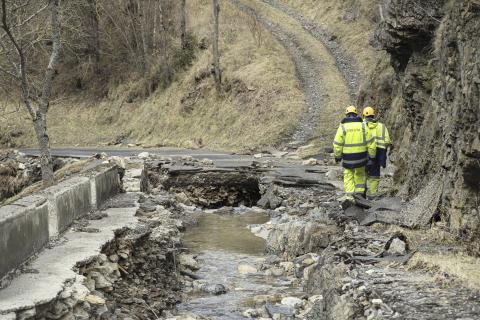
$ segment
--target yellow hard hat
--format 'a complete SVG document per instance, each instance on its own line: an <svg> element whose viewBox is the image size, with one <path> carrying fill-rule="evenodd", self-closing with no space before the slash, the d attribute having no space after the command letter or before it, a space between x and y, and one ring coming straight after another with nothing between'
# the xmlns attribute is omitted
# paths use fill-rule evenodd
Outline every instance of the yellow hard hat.
<svg viewBox="0 0 480 320"><path fill-rule="evenodd" d="M375 111L372 107L368 106L363 109L363 117L374 116L375 116Z"/></svg>
<svg viewBox="0 0 480 320"><path fill-rule="evenodd" d="M356 107L354 106L350 106L348 107L347 108L345 114L347 115L352 113L358 115L358 112Z"/></svg>

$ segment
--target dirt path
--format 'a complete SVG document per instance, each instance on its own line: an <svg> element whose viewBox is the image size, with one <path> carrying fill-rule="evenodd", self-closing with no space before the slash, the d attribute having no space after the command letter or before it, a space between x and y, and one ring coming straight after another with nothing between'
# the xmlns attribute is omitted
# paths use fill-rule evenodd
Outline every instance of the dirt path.
<svg viewBox="0 0 480 320"><path fill-rule="evenodd" d="M337 61L326 46L309 32L295 19L283 12L267 4L248 0L231 0L231 2L247 13L257 18L267 30L271 32L286 49L291 57L296 67L297 74L305 94L305 111L301 116L297 130L288 138L289 146L298 147L307 143L310 139L318 137L322 140L330 142L332 136L343 108L351 100L350 93L350 88L341 72L337 66Z"/></svg>
<svg viewBox="0 0 480 320"><path fill-rule="evenodd" d="M353 60L338 42L325 30L289 6L279 2L276 0L261 0L265 3L281 11L298 21L308 33L324 44L335 59L337 68L338 68L349 87L351 100L353 103L356 99L358 91L360 79L360 74Z"/></svg>

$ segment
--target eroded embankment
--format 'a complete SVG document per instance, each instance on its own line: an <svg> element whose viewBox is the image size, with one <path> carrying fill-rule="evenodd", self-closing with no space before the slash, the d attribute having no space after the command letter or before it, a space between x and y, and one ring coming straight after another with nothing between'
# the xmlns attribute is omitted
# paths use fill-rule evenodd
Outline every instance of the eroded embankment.
<svg viewBox="0 0 480 320"><path fill-rule="evenodd" d="M249 171L258 175L259 189L262 196L257 204L263 208L255 208L270 216L270 221L264 224L251 226L252 232L265 238L267 254L250 272L256 276L271 276L270 285L283 277L291 281L287 286L291 289L296 285L304 286L305 294L296 296L289 291L264 293L259 290L250 294L255 303L240 307L236 314L243 312L245 317L329 319L473 319L480 314L480 310L476 302L478 292L467 288L452 275L438 273L408 263L416 249L423 250L418 244L413 244L404 232L374 222L407 225L409 220L407 206L394 199L386 199L381 202L360 201L356 206L342 208L338 191L325 180L338 180L338 170L323 166L303 167L292 164L287 165L266 161ZM168 177L171 164L161 165L157 162L152 178L156 181L159 172ZM206 169L198 169L199 164L187 164L196 170L182 170L183 174L191 177ZM189 199L177 189L177 199ZM214 311L208 315L214 318L223 318ZM456 250L441 247L437 244L437 250ZM186 319L185 314L180 314L175 319ZM200 266L205 259L200 255ZM247 170L230 168L234 171ZM195 287L195 281L190 285Z"/></svg>
<svg viewBox="0 0 480 320"><path fill-rule="evenodd" d="M309 173L299 166L284 168L280 165L252 162L248 164L241 164L234 161L218 166L207 165L197 162L188 162L172 163L168 161L148 161L143 185L153 199L168 191L175 196L198 222L198 226L192 227L186 232L185 247L195 255L181 255L180 262L180 270L185 276L182 281L184 297L175 314L174 319L188 319L200 317L215 319L240 319L244 317L284 318L305 317L308 310L319 296L309 300L302 291L301 281L303 269L314 262L318 255L306 255L297 260L296 264L280 252L285 248L275 248L275 243L268 248L260 239L249 233L247 226L259 236L266 236L265 229L271 222L264 223L266 218L277 223L281 212L268 208L275 207L275 200L272 194L274 185L305 189L304 199L324 190L334 190L333 186L327 183L322 183L319 173L325 170L318 168ZM290 245L307 245L300 239L293 239ZM254 204L261 204L265 208L249 207ZM270 194L261 199L262 194ZM307 246L306 250L313 250Z"/></svg>
<svg viewBox="0 0 480 320"><path fill-rule="evenodd" d="M85 277L84 284L97 299L105 304L98 303L99 307L92 314L92 310L85 310L92 318L98 316L104 319L118 318L153 319L160 315L163 310L172 308L178 301L179 279L176 275L177 266L176 257L180 243L178 221L170 215L167 211L148 214L148 199L141 197L139 201L140 207L136 213L138 223L135 227L130 226L116 232L115 239L102 248L102 254L91 262L78 266L78 273Z"/></svg>

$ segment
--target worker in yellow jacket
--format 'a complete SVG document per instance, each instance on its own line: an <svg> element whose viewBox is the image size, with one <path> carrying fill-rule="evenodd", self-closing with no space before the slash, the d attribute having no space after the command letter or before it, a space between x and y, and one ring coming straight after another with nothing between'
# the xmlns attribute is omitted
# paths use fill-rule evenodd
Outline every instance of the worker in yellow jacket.
<svg viewBox="0 0 480 320"><path fill-rule="evenodd" d="M366 189L366 166L373 164L376 154L377 147L376 142L367 126L359 116L356 107L350 105L346 110L346 116L342 121L337 131L333 145L336 164L343 160L344 174L344 191L350 199L356 194L364 196Z"/></svg>
<svg viewBox="0 0 480 320"><path fill-rule="evenodd" d="M372 107L365 107L363 110L363 117L365 122L372 133L373 136L376 141L376 147L377 147L375 163L367 168L367 197L373 198L378 195L378 188L380 180L380 167L386 168L387 160L387 150L391 143L390 136L385 124L378 122L375 111Z"/></svg>

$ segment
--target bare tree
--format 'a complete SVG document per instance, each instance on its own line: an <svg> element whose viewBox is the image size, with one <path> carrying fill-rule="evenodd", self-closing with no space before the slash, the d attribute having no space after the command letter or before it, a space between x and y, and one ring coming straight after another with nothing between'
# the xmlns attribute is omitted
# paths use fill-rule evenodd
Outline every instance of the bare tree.
<svg viewBox="0 0 480 320"><path fill-rule="evenodd" d="M213 40L213 59L214 75L217 92L221 92L221 78L220 61L219 46L218 42L219 38L219 17L220 9L219 0L213 0L213 13L214 17Z"/></svg>
<svg viewBox="0 0 480 320"><path fill-rule="evenodd" d="M147 68L147 64L148 64L147 60L149 53L149 46L147 26L148 20L148 11L150 6L150 0L146 1L147 0L137 1L138 10L137 8L137 13L139 17L138 20L140 30L140 34L142 42L142 52L144 67L145 71Z"/></svg>
<svg viewBox="0 0 480 320"><path fill-rule="evenodd" d="M187 33L186 28L187 24L186 9L186 0L181 0L181 14L180 18L181 46L182 49L186 49L187 45Z"/></svg>
<svg viewBox="0 0 480 320"><path fill-rule="evenodd" d="M168 62L168 55L167 44L168 40L167 29L165 21L165 17L164 8L161 1L158 2L159 14L160 21L161 39L162 55L165 62Z"/></svg>
<svg viewBox="0 0 480 320"><path fill-rule="evenodd" d="M53 163L50 151L49 138L47 131L47 113L49 108L52 91L53 82L59 61L61 48L59 12L60 0L50 0L32 13L25 16L22 21L18 21L20 16L19 11L25 12L25 2L19 3L10 0L7 7L7 0L1 0L1 26L3 33L0 53L9 65L8 69L2 66L1 71L14 79L21 92L22 99L31 117L39 146L40 150L40 160L42 172L42 178L44 186L51 186L54 182ZM23 27L49 7L50 11L51 47L52 47L48 64L44 73L43 80L38 89L29 78L29 69L27 57L27 51L41 40L28 37Z"/></svg>
<svg viewBox="0 0 480 320"><path fill-rule="evenodd" d="M99 25L97 7L97 0L87 0L91 24L90 37L91 38L89 52L93 56L94 64L94 71L96 75L99 71L100 57L100 48L99 29Z"/></svg>

